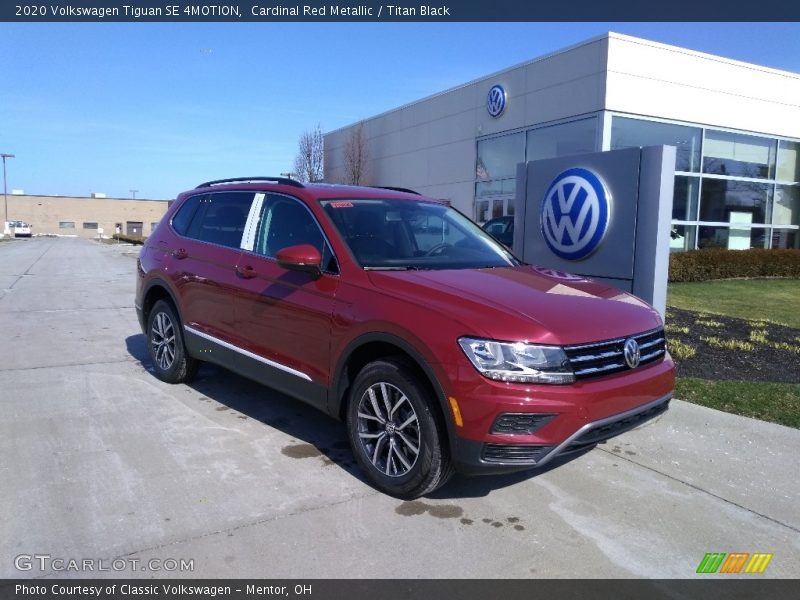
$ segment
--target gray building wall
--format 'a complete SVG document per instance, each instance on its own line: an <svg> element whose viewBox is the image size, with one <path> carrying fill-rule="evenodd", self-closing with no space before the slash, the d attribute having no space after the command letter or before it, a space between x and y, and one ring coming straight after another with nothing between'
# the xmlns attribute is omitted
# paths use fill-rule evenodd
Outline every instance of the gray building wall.
<svg viewBox="0 0 800 600"><path fill-rule="evenodd" d="M609 150L612 114L674 121L800 139L800 75L614 33L609 33L390 111L325 135L325 180L346 183L343 154L348 139L359 124L363 124L369 157L365 182L370 184L410 187L432 197L447 199L468 215L474 216L476 152L478 139L589 115L599 116L597 149ZM496 119L486 111L486 94L494 84L504 85L508 99L505 112Z"/></svg>
<svg viewBox="0 0 800 600"><path fill-rule="evenodd" d="M568 48L419 101L362 121L368 148L367 184L410 187L432 197L449 200L459 209L471 216L475 182L476 138L598 111L604 106L608 38L601 38ZM344 156L347 141L358 124L325 134L325 180L346 183ZM486 96L490 87L497 83L504 85L508 98L506 110L499 118L493 118L486 112Z"/></svg>

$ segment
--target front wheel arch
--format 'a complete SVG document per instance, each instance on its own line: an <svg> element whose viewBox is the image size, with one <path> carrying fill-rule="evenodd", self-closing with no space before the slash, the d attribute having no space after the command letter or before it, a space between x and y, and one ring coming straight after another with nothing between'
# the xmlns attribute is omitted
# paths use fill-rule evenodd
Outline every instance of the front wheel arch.
<svg viewBox="0 0 800 600"><path fill-rule="evenodd" d="M342 354L334 372L334 378L328 390L328 411L330 415L342 421L346 420L348 393L356 377L363 367L370 363L383 358L398 358L406 363L408 367L413 369L428 387L429 391L436 399L435 405L446 426L446 443L453 454L456 434L446 395L433 370L420 352L403 339L391 334L375 332L360 336L349 343Z"/></svg>

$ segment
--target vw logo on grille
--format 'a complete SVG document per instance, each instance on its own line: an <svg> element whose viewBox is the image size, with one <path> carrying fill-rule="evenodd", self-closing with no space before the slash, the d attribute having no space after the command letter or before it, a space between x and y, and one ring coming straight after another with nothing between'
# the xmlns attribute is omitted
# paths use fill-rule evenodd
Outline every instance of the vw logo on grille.
<svg viewBox="0 0 800 600"><path fill-rule="evenodd" d="M490 90L487 96L487 112L493 117L497 117L501 115L504 110L506 103L506 93L504 89L501 85L495 85Z"/></svg>
<svg viewBox="0 0 800 600"><path fill-rule="evenodd" d="M602 180L593 172L583 168L571 168L558 175L552 182L545 195L541 209L541 229L546 243L553 253L566 260L581 260L587 257L597 249L603 239L610 222L610 197Z"/></svg>
<svg viewBox="0 0 800 600"><path fill-rule="evenodd" d="M624 358L627 365L632 369L636 368L640 362L640 346L634 338L628 338L624 344Z"/></svg>

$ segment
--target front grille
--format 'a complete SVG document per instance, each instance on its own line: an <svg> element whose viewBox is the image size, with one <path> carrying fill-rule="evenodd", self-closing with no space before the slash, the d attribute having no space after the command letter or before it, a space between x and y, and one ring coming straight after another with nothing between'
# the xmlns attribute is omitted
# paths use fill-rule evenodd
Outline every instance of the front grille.
<svg viewBox="0 0 800 600"><path fill-rule="evenodd" d="M524 463L534 464L545 455L549 453L554 446L524 445L484 444L482 455L483 460L490 462L501 462Z"/></svg>
<svg viewBox="0 0 800 600"><path fill-rule="evenodd" d="M643 411L623 417L603 425L591 428L575 439L562 451L565 452L571 452L586 446L593 445L607 440L636 427L645 422L665 412L668 408L670 399L666 400Z"/></svg>
<svg viewBox="0 0 800 600"><path fill-rule="evenodd" d="M505 413L498 416L492 426L490 432L493 434L531 434L542 427L558 415L553 414L537 413Z"/></svg>
<svg viewBox="0 0 800 600"><path fill-rule="evenodd" d="M628 337L582 345L568 346L564 348L575 376L579 380L608 375L629 370L624 358L623 347ZM643 366L663 359L666 351L666 342L663 329L659 329L648 332L631 336L639 344L640 354L639 366Z"/></svg>

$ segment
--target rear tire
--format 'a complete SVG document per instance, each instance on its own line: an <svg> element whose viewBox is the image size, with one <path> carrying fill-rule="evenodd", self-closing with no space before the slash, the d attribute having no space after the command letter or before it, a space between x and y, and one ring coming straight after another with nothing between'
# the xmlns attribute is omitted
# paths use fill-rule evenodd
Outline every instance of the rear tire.
<svg viewBox="0 0 800 600"><path fill-rule="evenodd" d="M147 330L148 351L154 368L155 376L168 383L182 383L190 381L196 373L200 363L188 355L184 342L182 325L172 304L164 300L158 300L148 315Z"/></svg>
<svg viewBox="0 0 800 600"><path fill-rule="evenodd" d="M351 447L357 461L374 487L387 494L402 499L411 500L429 493L446 483L453 472L446 442L445 427L428 386L401 360L386 359L370 363L363 368L356 378L351 389L346 420Z"/></svg>

